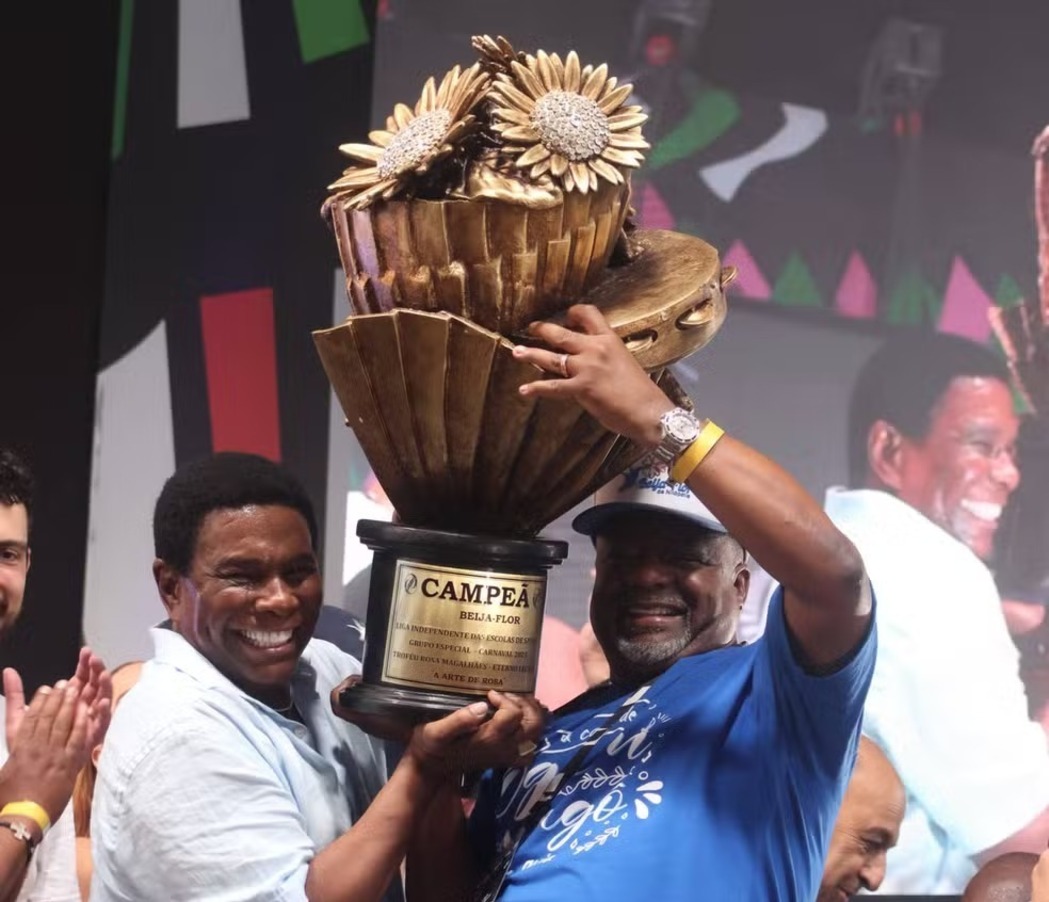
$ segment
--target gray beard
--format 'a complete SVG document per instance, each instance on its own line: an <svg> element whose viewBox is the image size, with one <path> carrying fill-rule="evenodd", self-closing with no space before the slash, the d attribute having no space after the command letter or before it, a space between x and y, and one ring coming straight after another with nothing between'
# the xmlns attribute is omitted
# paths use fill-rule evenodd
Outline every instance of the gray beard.
<svg viewBox="0 0 1049 902"><path fill-rule="evenodd" d="M686 617L683 631L677 638L655 641L641 637L616 637L616 648L620 655L633 666L642 669L648 669L673 661L689 644L692 638L691 631L691 617Z"/></svg>

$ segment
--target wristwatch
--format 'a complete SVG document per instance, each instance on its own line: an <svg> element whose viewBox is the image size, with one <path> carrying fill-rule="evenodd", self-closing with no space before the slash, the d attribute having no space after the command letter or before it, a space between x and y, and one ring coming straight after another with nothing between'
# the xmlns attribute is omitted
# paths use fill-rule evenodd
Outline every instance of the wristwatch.
<svg viewBox="0 0 1049 902"><path fill-rule="evenodd" d="M696 439L701 429L701 424L692 413L678 406L661 415L660 421L662 436L660 443L652 452L655 458L670 468L678 458Z"/></svg>
<svg viewBox="0 0 1049 902"><path fill-rule="evenodd" d="M37 844L28 828L19 822L4 820L0 820L0 826L9 829L16 839L20 840L25 844L27 855L27 862L31 860Z"/></svg>

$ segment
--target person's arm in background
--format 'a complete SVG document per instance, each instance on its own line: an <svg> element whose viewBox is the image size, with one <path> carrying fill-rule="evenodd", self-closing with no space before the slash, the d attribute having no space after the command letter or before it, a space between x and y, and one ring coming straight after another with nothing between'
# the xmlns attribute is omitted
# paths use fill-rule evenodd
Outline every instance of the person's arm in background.
<svg viewBox="0 0 1049 902"><path fill-rule="evenodd" d="M867 631L872 605L862 559L850 541L832 524L816 500L778 464L734 437L725 434L687 479L687 484L734 536L785 589L785 613L803 665L816 671L835 665L856 647ZM650 379L595 307L579 304L567 310L567 328L551 323L532 324L531 334L556 350L517 347L514 356L549 373L560 373L562 352L567 354L568 378L546 379L522 386L521 393L543 398L574 400L607 428L653 450L662 440L660 417L676 404Z"/></svg>
<svg viewBox="0 0 1049 902"><path fill-rule="evenodd" d="M81 654L76 673L70 681L39 689L29 707L25 706L22 682L17 672L9 668L2 672L7 715L5 726L10 757L0 770L0 808L10 803L29 801L41 807L52 823L57 822L68 803L77 774L108 727L111 702L111 683L102 663L85 649ZM29 845L7 826L0 829L0 901L7 902L17 897L27 872ZM28 834L35 849L43 837L43 830L33 817L7 813L0 818ZM76 889L75 877L70 860L72 888Z"/></svg>
<svg viewBox="0 0 1049 902"><path fill-rule="evenodd" d="M1049 126L1047 126L1035 141L1032 150L1035 160L1034 194L1038 245L1039 275L1038 280L1043 317L1043 321L1049 321Z"/></svg>

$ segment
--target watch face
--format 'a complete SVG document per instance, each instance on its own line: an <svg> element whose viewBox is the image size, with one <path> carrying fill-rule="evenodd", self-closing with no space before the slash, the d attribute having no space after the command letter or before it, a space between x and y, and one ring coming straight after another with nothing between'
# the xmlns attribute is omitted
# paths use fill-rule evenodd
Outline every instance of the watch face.
<svg viewBox="0 0 1049 902"><path fill-rule="evenodd" d="M663 421L664 430L667 436L675 442L688 443L694 440L699 431L697 422L693 416L684 410L677 409L670 412Z"/></svg>

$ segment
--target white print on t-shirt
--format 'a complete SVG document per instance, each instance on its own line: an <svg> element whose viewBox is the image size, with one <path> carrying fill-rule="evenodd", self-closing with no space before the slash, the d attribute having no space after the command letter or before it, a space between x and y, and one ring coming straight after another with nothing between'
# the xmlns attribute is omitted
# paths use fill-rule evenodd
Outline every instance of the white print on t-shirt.
<svg viewBox="0 0 1049 902"><path fill-rule="evenodd" d="M652 775L653 758L657 755L670 717L658 710L657 702L640 697L624 715L607 729L577 771L561 786L563 768L613 714L605 711L574 730L557 729L547 736L528 770L516 769L504 773L496 816L507 823L511 834L515 825L525 821L536 804L553 792L557 800L534 829L543 838L544 855L516 862L524 870L555 860L561 854L581 855L618 838L631 819L644 822L663 799L664 782Z"/></svg>

